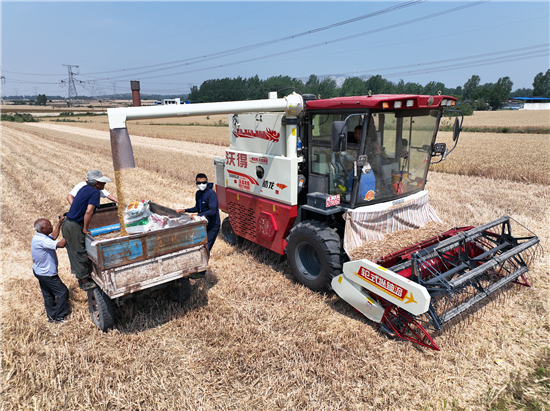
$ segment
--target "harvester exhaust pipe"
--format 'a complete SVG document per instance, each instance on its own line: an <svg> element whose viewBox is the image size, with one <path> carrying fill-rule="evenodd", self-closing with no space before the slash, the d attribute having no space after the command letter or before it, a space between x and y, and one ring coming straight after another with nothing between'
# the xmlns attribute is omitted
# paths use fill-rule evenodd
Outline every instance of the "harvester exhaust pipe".
<svg viewBox="0 0 550 411"><path fill-rule="evenodd" d="M140 82L138 81L131 81L132 99L133 103L133 107L141 107L140 88Z"/></svg>

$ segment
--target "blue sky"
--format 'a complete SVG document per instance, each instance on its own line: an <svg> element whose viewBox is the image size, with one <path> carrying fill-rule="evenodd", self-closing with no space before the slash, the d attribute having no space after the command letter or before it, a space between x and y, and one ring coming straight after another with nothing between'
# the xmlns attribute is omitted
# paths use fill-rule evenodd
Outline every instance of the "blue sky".
<svg viewBox="0 0 550 411"><path fill-rule="evenodd" d="M508 75L514 83L513 89L531 88L534 76L549 69L550 5L548 1L499 1L472 2L404 0L400 2L355 1L351 2L312 1L302 2L289 1L201 2L174 1L162 2L99 1L83 2L41 2L1 1L1 73L5 78L1 95L67 95L68 91L59 82L69 76L65 64L78 65L77 93L88 96L93 88L95 95L130 92L130 80L140 80L142 93L184 94L207 79L258 76L263 79L271 76L286 75L306 80L311 75L380 75L392 81L416 82L424 85L430 81L439 81L450 87L462 86L473 74L481 76L481 83L493 82Z"/></svg>

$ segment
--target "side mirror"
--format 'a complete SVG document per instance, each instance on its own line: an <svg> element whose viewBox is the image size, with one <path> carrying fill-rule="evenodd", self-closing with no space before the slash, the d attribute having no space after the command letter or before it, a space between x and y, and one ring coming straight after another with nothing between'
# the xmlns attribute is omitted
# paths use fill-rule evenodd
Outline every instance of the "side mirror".
<svg viewBox="0 0 550 411"><path fill-rule="evenodd" d="M458 138L461 130L458 118L455 118L455 120L453 130L453 141L456 141Z"/></svg>
<svg viewBox="0 0 550 411"><path fill-rule="evenodd" d="M447 150L446 148L446 144L444 143L437 143L434 145L433 152L435 154L445 154Z"/></svg>
<svg viewBox="0 0 550 411"><path fill-rule="evenodd" d="M341 151L346 151L347 147L347 123L344 121L334 121L332 124L332 135L331 141L332 151L336 152Z"/></svg>

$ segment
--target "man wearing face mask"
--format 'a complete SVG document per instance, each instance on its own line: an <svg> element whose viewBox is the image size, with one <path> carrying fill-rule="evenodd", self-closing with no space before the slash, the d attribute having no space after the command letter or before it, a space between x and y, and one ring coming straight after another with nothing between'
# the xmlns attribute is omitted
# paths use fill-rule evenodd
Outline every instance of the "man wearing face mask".
<svg viewBox="0 0 550 411"><path fill-rule="evenodd" d="M207 220L207 228L208 248L209 252L212 249L220 228L220 220L217 195L213 188L213 183L209 183L206 175L201 173L196 175L196 183L198 190L196 193L196 202L195 207L177 210L180 213L192 213L190 217L199 216L204 216Z"/></svg>

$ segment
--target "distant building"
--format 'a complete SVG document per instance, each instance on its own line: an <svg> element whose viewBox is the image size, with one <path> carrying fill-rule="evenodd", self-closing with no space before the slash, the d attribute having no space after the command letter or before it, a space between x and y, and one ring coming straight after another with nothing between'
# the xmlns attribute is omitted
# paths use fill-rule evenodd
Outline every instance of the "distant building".
<svg viewBox="0 0 550 411"><path fill-rule="evenodd" d="M192 102L188 100L186 101L181 100L181 98L174 98L172 99L166 99L155 101L155 105L172 105L189 104Z"/></svg>
<svg viewBox="0 0 550 411"><path fill-rule="evenodd" d="M528 110L550 110L550 98L538 97L517 97L513 98L513 102L523 103L523 109Z"/></svg>

